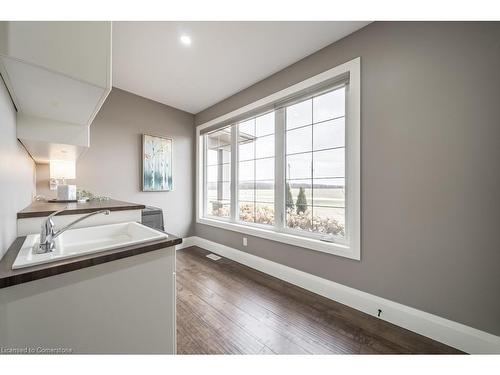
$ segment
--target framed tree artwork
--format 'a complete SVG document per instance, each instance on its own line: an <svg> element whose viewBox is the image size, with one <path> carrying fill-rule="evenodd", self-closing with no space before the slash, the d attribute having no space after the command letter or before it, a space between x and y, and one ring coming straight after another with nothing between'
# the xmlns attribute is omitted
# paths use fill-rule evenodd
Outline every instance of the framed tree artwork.
<svg viewBox="0 0 500 375"><path fill-rule="evenodd" d="M143 134L142 139L142 156L143 160L142 177L142 190L146 192L153 191L169 191L173 190L172 168L173 140L169 138L158 136Z"/></svg>

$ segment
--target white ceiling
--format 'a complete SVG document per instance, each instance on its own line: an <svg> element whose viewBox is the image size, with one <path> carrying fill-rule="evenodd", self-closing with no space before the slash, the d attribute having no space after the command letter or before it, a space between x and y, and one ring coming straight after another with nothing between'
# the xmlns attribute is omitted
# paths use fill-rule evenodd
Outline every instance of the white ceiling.
<svg viewBox="0 0 500 375"><path fill-rule="evenodd" d="M333 21L329 22L113 22L113 86L194 114L232 95L353 32L365 26L369 22L348 22ZM189 35L193 41L190 47L180 44L180 35Z"/></svg>

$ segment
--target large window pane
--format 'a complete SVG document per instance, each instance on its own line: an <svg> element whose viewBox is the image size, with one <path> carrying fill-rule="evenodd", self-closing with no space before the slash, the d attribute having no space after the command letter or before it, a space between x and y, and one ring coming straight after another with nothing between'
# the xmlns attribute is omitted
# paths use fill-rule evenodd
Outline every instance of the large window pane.
<svg viewBox="0 0 500 375"><path fill-rule="evenodd" d="M312 208L311 210L312 197L311 180L288 180L285 189L285 199L286 219L285 224L288 228L305 230L309 231L312 230Z"/></svg>
<svg viewBox="0 0 500 375"><path fill-rule="evenodd" d="M238 152L239 152L238 156L240 161L255 159L255 145L254 141L246 141L242 143L239 143L239 148Z"/></svg>
<svg viewBox="0 0 500 375"><path fill-rule="evenodd" d="M315 151L325 149L337 147L341 147L345 146L345 135L344 118L334 120L330 121L322 122L313 126L313 148Z"/></svg>
<svg viewBox="0 0 500 375"><path fill-rule="evenodd" d="M227 201L229 201L231 196L231 183L229 182L223 182L221 183L222 189L222 200Z"/></svg>
<svg viewBox="0 0 500 375"><path fill-rule="evenodd" d="M272 112L258 117L253 120L247 121L240 123L238 128L240 144L238 157L239 161L239 175L238 194L239 220L244 222L264 224L274 224L274 157L275 151L274 123L275 119L274 112Z"/></svg>
<svg viewBox="0 0 500 375"><path fill-rule="evenodd" d="M222 200L226 201L230 200L230 182L212 182L207 184L207 196L209 199L216 200Z"/></svg>
<svg viewBox="0 0 500 375"><path fill-rule="evenodd" d="M345 207L345 179L314 179L313 182L314 195L312 204L315 206L334 207Z"/></svg>
<svg viewBox="0 0 500 375"><path fill-rule="evenodd" d="M314 123L331 119L345 115L345 88L341 88L330 92L313 98L313 113Z"/></svg>
<svg viewBox="0 0 500 375"><path fill-rule="evenodd" d="M343 208L317 207L313 207L313 231L320 234L329 235L333 235L342 237L345 236L345 209Z"/></svg>
<svg viewBox="0 0 500 375"><path fill-rule="evenodd" d="M219 169L218 165L214 165L216 166L210 166L206 167L207 179L208 182L216 182L219 180L218 177L218 173Z"/></svg>
<svg viewBox="0 0 500 375"><path fill-rule="evenodd" d="M296 153L307 152L312 150L312 126L307 126L300 128L296 129L286 132L286 154L291 154Z"/></svg>
<svg viewBox="0 0 500 375"><path fill-rule="evenodd" d="M238 197L240 201L249 201L254 202L255 200L255 182L253 181L247 181L243 182L240 182L238 186Z"/></svg>
<svg viewBox="0 0 500 375"><path fill-rule="evenodd" d="M232 199L237 206L236 220L255 225L274 225L275 221L275 119L283 118L285 135L284 155L285 197L284 227L321 235L345 236L346 197L345 192L345 88L340 88L288 106L283 109L284 117L276 116L276 112L272 111L248 120L235 124L238 137L236 142L231 142L232 131L230 127L206 135L206 158L205 162L206 180L206 211L208 215L224 217L230 217L230 203ZM237 197L231 197L231 148L234 143L237 148Z"/></svg>
<svg viewBox="0 0 500 375"><path fill-rule="evenodd" d="M209 182L224 181L230 181L230 175L231 171L230 168L230 164L218 164L220 165L208 166L206 167L207 173L207 181Z"/></svg>
<svg viewBox="0 0 500 375"><path fill-rule="evenodd" d="M226 146L222 151L222 162L225 164L227 164L231 162L231 155L230 146Z"/></svg>
<svg viewBox="0 0 500 375"><path fill-rule="evenodd" d="M239 181L254 181L255 179L255 163L254 159L249 161L239 162L239 171L238 169L239 177Z"/></svg>
<svg viewBox="0 0 500 375"><path fill-rule="evenodd" d="M287 227L326 235L331 234L344 235L345 197L345 130L344 122L345 106L345 89L341 88L288 107L286 111L286 184L285 191L286 223Z"/></svg>
<svg viewBox="0 0 500 375"><path fill-rule="evenodd" d="M271 225L275 224L274 223L274 204L272 203L256 203L255 206L255 223Z"/></svg>
<svg viewBox="0 0 500 375"><path fill-rule="evenodd" d="M216 216L220 217L229 218L230 216L230 201L229 201L208 200L207 203L207 214L211 216Z"/></svg>
<svg viewBox="0 0 500 375"><path fill-rule="evenodd" d="M294 212L290 213L287 213L286 220L286 226L291 229L297 229L306 231L311 232L313 231L312 212L309 208L307 210L298 214Z"/></svg>
<svg viewBox="0 0 500 375"><path fill-rule="evenodd" d="M230 211L231 191L230 187L231 175L231 139L232 135L231 128L229 127L204 135L204 142L206 149L207 160L205 162L206 184L207 182L205 209L208 216L230 217Z"/></svg>
<svg viewBox="0 0 500 375"><path fill-rule="evenodd" d="M228 127L223 129L207 134L206 139L208 149L221 150L225 149L231 151L229 147L231 143L231 129L232 128Z"/></svg>
<svg viewBox="0 0 500 375"><path fill-rule="evenodd" d="M207 185L207 198L211 199L212 200L217 200L217 191L218 183L216 182L208 182Z"/></svg>
<svg viewBox="0 0 500 375"><path fill-rule="evenodd" d="M219 162L218 157L219 159L219 154L217 150L215 149L208 149L207 152L207 165L217 165Z"/></svg>
<svg viewBox="0 0 500 375"><path fill-rule="evenodd" d="M255 119L251 119L246 121L245 121L238 124L238 128L239 136L244 138L253 137L255 136Z"/></svg>
<svg viewBox="0 0 500 375"><path fill-rule="evenodd" d="M286 130L293 129L302 126L312 124L312 101L311 99L286 107Z"/></svg>
<svg viewBox="0 0 500 375"><path fill-rule="evenodd" d="M320 178L345 177L345 149L343 148L314 152L313 154L314 174L314 178Z"/></svg>
<svg viewBox="0 0 500 375"><path fill-rule="evenodd" d="M261 137L256 139L255 150L255 156L256 158L260 158L273 157L274 155L275 140L274 135L269 135L267 136Z"/></svg>
<svg viewBox="0 0 500 375"><path fill-rule="evenodd" d="M223 164L221 168L222 170L222 181L226 182L230 182L231 180L231 167L229 163L225 163L227 164Z"/></svg>
<svg viewBox="0 0 500 375"><path fill-rule="evenodd" d="M269 180L274 179L274 167L275 163L274 158L267 158L265 159L260 159L256 160L256 164L255 177L256 180Z"/></svg>
<svg viewBox="0 0 500 375"><path fill-rule="evenodd" d="M311 180L288 180L286 188L286 195L291 194L291 200L287 200L286 203L287 208L292 208L296 209L298 205L300 207L312 205L312 188Z"/></svg>
<svg viewBox="0 0 500 375"><path fill-rule="evenodd" d="M275 132L275 115L274 111L265 115L257 117L256 120L256 136L259 137L267 135L272 134Z"/></svg>
<svg viewBox="0 0 500 375"><path fill-rule="evenodd" d="M254 223L255 219L255 203L252 201L241 201L240 199L239 206L239 218L241 221Z"/></svg>
<svg viewBox="0 0 500 375"><path fill-rule="evenodd" d="M257 181L255 185L255 201L260 202L274 202L274 180L270 180L272 181Z"/></svg>
<svg viewBox="0 0 500 375"><path fill-rule="evenodd" d="M286 173L287 179L293 179L312 178L312 153L306 153L302 154L291 155L286 157Z"/></svg>

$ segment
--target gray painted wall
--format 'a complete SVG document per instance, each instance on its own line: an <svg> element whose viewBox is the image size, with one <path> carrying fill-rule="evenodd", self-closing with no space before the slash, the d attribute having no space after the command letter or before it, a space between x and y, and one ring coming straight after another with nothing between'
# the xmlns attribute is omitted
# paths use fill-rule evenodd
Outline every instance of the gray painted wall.
<svg viewBox="0 0 500 375"><path fill-rule="evenodd" d="M198 114L194 120L200 124L361 55L362 180L362 261L356 261L249 236L247 248L242 247L242 234L197 224L195 230L196 235L410 306L499 335L500 331L500 201L499 197L500 163L500 23L374 23Z"/></svg>
<svg viewBox="0 0 500 375"><path fill-rule="evenodd" d="M30 204L32 200L35 190L35 167L32 159L21 144L16 137L16 112L2 79L0 77L0 260L17 235L17 212Z"/></svg>
<svg viewBox="0 0 500 375"><path fill-rule="evenodd" d="M116 199L160 207L164 210L165 229L175 235L186 236L191 233L193 204L192 197L194 185L193 155L194 149L193 126L194 119L193 115L121 90L114 87L91 126L91 134L90 147L79 159L76 167L77 187L89 190L97 194L108 196ZM142 140L141 135L144 133L173 138L173 174L174 190L170 192L141 192ZM39 164L37 168L37 194L48 196L55 195L48 189L49 183L48 165Z"/></svg>

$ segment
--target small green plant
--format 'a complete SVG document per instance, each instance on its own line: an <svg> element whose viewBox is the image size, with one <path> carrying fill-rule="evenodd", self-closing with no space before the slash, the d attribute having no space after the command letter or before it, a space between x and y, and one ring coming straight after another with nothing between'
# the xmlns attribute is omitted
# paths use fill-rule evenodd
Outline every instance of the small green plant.
<svg viewBox="0 0 500 375"><path fill-rule="evenodd" d="M295 206L291 190L290 184L287 181L286 186L286 202L285 202L287 211L288 210L293 210Z"/></svg>
<svg viewBox="0 0 500 375"><path fill-rule="evenodd" d="M297 206L296 210L297 214L304 213L307 209L307 200L305 192L305 190L302 186L301 188L300 186L299 191L297 198L296 206Z"/></svg>
<svg viewBox="0 0 500 375"><path fill-rule="evenodd" d="M85 190L81 189L77 189L77 199L84 199L91 200L94 198L94 194L92 192Z"/></svg>

